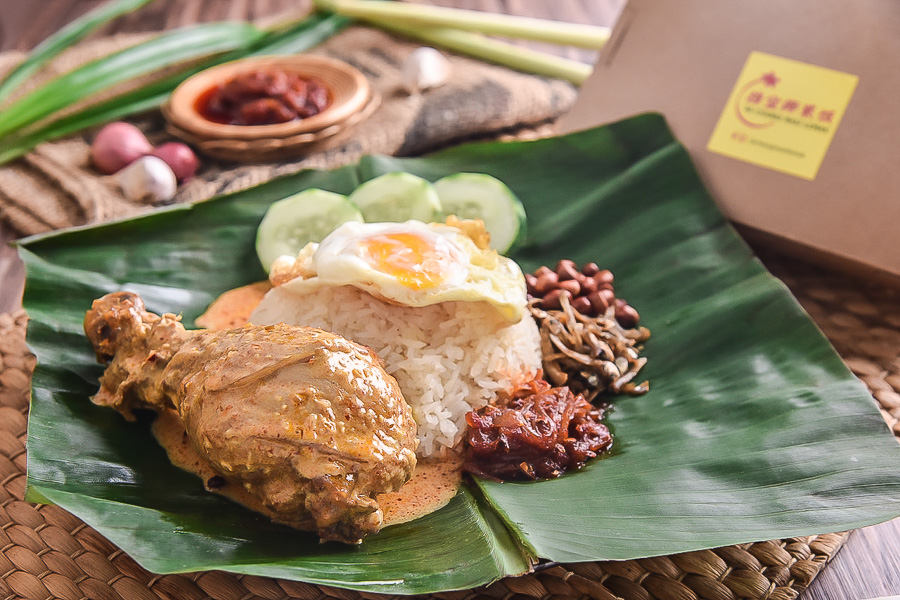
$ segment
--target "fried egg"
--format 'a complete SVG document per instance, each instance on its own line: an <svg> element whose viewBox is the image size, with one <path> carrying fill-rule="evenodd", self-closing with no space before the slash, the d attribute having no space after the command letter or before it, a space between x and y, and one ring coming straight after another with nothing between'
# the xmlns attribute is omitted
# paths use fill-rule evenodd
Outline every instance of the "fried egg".
<svg viewBox="0 0 900 600"><path fill-rule="evenodd" d="M284 283L285 288L299 292L321 286L354 286L386 301L406 306L419 307L448 301L489 302L510 322L518 322L526 312L526 291L523 273L515 262L486 247L481 247L459 227L441 224L407 221L402 223L371 223L347 222L337 228L317 245L312 244L301 251L292 267L293 272L303 274Z"/></svg>

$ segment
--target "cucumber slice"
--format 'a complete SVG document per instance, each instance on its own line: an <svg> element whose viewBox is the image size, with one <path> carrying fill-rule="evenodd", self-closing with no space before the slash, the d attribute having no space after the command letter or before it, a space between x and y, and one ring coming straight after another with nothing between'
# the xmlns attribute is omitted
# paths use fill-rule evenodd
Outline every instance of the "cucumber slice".
<svg viewBox="0 0 900 600"><path fill-rule="evenodd" d="M402 222L412 219L428 223L441 219L442 210L438 196L430 182L413 174L402 172L391 172L362 183L349 195L349 200L358 207L366 222Z"/></svg>
<svg viewBox="0 0 900 600"><path fill-rule="evenodd" d="M491 239L491 247L501 253L506 253L519 241L525 238L526 222L526 215L523 205L511 190L501 181L489 175L477 173L458 173L442 178L433 184L446 215L454 214L461 219L482 219Z"/></svg>
<svg viewBox="0 0 900 600"><path fill-rule="evenodd" d="M319 242L339 225L347 221L363 221L362 214L346 196L315 188L311 188L273 203L266 212L257 230L256 245L257 254L262 265L267 272L275 259L283 255L295 256L308 242Z"/></svg>

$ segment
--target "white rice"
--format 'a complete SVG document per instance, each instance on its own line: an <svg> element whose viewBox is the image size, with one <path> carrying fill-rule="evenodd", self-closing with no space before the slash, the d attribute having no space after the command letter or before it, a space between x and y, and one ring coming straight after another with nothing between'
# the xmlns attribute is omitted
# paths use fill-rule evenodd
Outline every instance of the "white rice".
<svg viewBox="0 0 900 600"><path fill-rule="evenodd" d="M282 321L290 324L311 326L329 330L373 349L384 361L386 370L396 378L418 425L419 455L425 457L439 454L443 449L455 447L461 440L465 431L465 414L472 409L485 405L501 391L534 377L541 366L539 331L534 321L527 313L517 324L511 324L486 302L448 302L417 308L389 304L351 286L318 288L301 296L280 286L271 290L250 318L254 324L272 324Z"/></svg>

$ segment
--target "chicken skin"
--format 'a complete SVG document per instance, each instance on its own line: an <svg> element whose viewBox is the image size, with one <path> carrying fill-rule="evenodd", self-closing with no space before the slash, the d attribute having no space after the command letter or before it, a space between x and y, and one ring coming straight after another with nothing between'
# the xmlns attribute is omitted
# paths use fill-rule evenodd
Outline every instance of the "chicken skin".
<svg viewBox="0 0 900 600"><path fill-rule="evenodd" d="M381 528L383 515L375 495L397 490L409 479L416 465L416 424L394 378L386 373L372 350L320 329L284 325L252 326L220 331L186 330L174 314L156 315L145 311L143 302L136 294L117 292L95 300L83 324L100 362L108 364L93 402L116 409L130 419L134 408L173 409L179 414L192 448L229 484L239 485L261 502L263 512L276 521L318 533L321 539L355 544Z"/></svg>

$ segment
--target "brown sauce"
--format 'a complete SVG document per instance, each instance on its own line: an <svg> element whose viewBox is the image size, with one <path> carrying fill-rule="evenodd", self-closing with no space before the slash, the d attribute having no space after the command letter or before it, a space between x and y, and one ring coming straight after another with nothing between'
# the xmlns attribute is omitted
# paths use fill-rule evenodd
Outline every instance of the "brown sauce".
<svg viewBox="0 0 900 600"><path fill-rule="evenodd" d="M268 125L308 118L322 112L331 102L329 91L324 85L313 79L302 77L296 73L279 69L258 69L237 74L223 83L214 86L200 94L194 104L195 110L205 119L215 123L235 125Z"/></svg>
<svg viewBox="0 0 900 600"><path fill-rule="evenodd" d="M384 526L407 522L429 514L445 506L457 492L461 479L461 459L453 454L445 458L420 461L411 479L399 491L378 495L377 500L384 513ZM266 509L258 499L245 491L242 486L224 482L202 457L194 450L185 432L181 419L175 410L167 409L159 414L153 425L153 434L166 451L172 464L201 478L208 490L222 495L256 512L267 513Z"/></svg>
<svg viewBox="0 0 900 600"><path fill-rule="evenodd" d="M384 522L386 526L411 521L431 513L445 506L457 492L461 482L461 457L452 454L445 457L419 460L412 478L398 491L379 495L377 500L384 513Z"/></svg>

